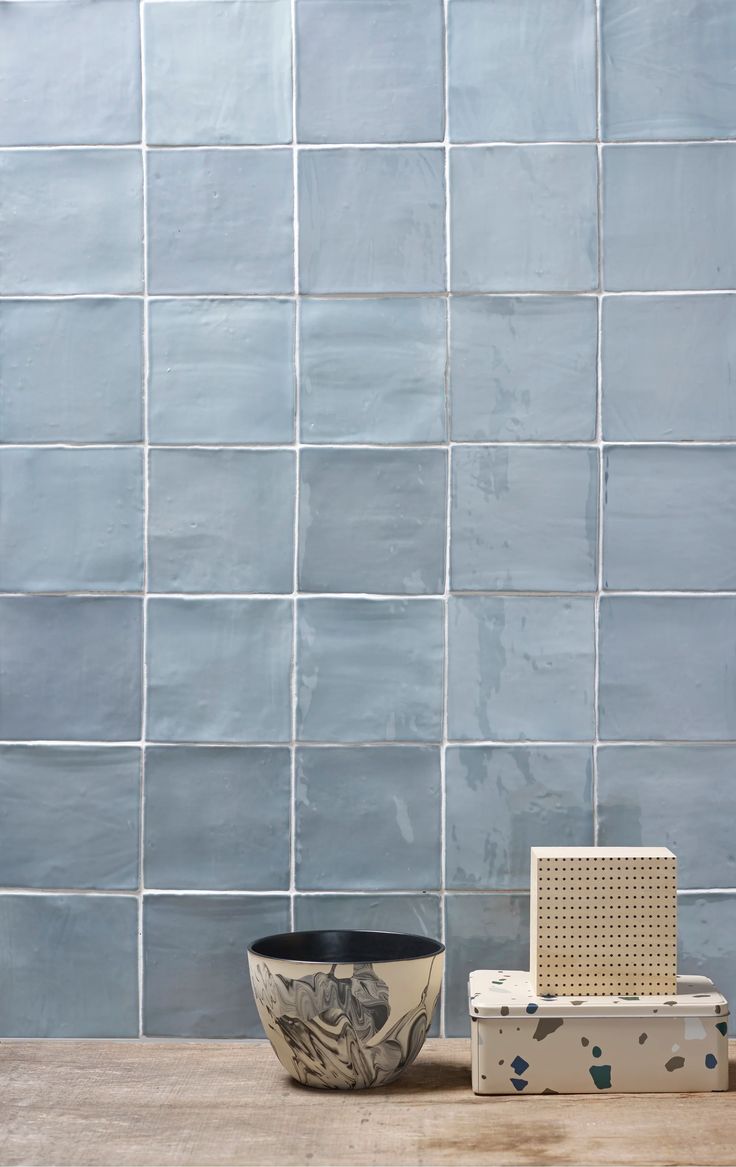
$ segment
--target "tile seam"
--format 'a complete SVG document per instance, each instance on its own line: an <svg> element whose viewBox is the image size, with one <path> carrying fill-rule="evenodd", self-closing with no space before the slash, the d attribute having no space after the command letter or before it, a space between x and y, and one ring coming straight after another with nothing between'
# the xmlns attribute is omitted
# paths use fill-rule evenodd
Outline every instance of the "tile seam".
<svg viewBox="0 0 736 1167"><path fill-rule="evenodd" d="M148 293L149 271L148 240L148 152L146 144L147 92L145 54L146 50L144 4L139 0L139 41L141 80L141 131L142 227L143 321L142 347L143 351L142 415L143 431L143 584L141 650L142 685L141 704L141 777L139 811L139 882L138 905L138 1015L139 1037L144 1034L144 946L143 893L145 886L145 805L148 681L147 662L148 640L149 528L149 421L148 398L150 366L149 353L149 314Z"/></svg>
<svg viewBox="0 0 736 1167"><path fill-rule="evenodd" d="M600 603L602 586L603 467L602 420L602 299L601 295L604 284L603 233L603 213L602 194L603 190L601 132L601 23L600 0L595 0L595 40L596 208L597 285L596 308L597 339L596 344L596 439L597 451L596 534L596 590L594 604L594 672L593 687L594 717L594 741L592 755L592 812L593 844L598 846L599 838L598 775L598 749L600 737Z"/></svg>

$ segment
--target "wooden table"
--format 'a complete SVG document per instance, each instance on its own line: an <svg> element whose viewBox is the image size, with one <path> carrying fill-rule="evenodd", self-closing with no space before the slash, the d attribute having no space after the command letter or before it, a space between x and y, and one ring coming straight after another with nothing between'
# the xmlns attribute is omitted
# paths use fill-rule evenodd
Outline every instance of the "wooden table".
<svg viewBox="0 0 736 1167"><path fill-rule="evenodd" d="M736 1165L736 1094L697 1094L478 1098L470 1091L468 1042L463 1040L429 1041L414 1067L393 1085L378 1091L324 1093L300 1087L286 1077L266 1043L204 1042L0 1042L0 1163L46 1165L220 1165L429 1164L537 1164ZM736 1085L736 1042L731 1043L732 1090Z"/></svg>

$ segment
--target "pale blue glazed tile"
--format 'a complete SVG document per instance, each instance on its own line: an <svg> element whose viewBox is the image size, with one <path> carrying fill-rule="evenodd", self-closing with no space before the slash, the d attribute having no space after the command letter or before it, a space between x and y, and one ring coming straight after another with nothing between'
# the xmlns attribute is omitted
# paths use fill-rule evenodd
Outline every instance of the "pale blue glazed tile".
<svg viewBox="0 0 736 1167"><path fill-rule="evenodd" d="M292 628L291 605L289 600L155 598L148 603L148 737L154 741L195 742L229 742L288 741L290 737L290 671Z"/></svg>
<svg viewBox="0 0 736 1167"><path fill-rule="evenodd" d="M289 864L290 754L288 748L150 747L146 750L144 876L146 887L162 889L289 889Z"/></svg>
<svg viewBox="0 0 736 1167"><path fill-rule="evenodd" d="M9 591L133 591L143 587L143 455L141 449L8 449L0 450L0 544L4 550L0 560L0 588Z"/></svg>
<svg viewBox="0 0 736 1167"><path fill-rule="evenodd" d="M643 5L637 0L605 0L601 7L602 125L603 137L616 140L722 138L734 137L736 130L736 80L732 66L736 52L736 9L730 0L694 0L678 5L666 0L651 0Z"/></svg>
<svg viewBox="0 0 736 1167"><path fill-rule="evenodd" d="M708 976L729 1002L736 1000L736 894L723 895L702 893L698 895L682 895L678 897L678 943L679 953L678 968L684 972ZM726 1018L729 1022L729 1029L733 1036L735 1022Z"/></svg>
<svg viewBox="0 0 736 1167"><path fill-rule="evenodd" d="M363 747L300 749L297 754L296 787L296 886L302 890L363 889L422 889L440 886L440 757L438 748L389 746L383 748Z"/></svg>
<svg viewBox="0 0 736 1167"><path fill-rule="evenodd" d="M0 151L0 253L4 257L0 274L0 294L61 293L134 293L143 290L143 201L141 151L92 149L60 150Z"/></svg>
<svg viewBox="0 0 736 1167"><path fill-rule="evenodd" d="M150 290L156 293L276 293L294 290L292 150L203 150L150 151L148 166L148 210Z"/></svg>
<svg viewBox="0 0 736 1167"><path fill-rule="evenodd" d="M592 755L590 747L466 747L449 747L446 760L446 790L447 886L453 888L510 889L530 886L530 846L591 846L593 842Z"/></svg>
<svg viewBox="0 0 736 1167"><path fill-rule="evenodd" d="M727 590L736 588L736 448L650 447L613 447L607 448L604 461L603 587L628 590Z"/></svg>
<svg viewBox="0 0 736 1167"><path fill-rule="evenodd" d="M297 90L298 140L310 143L411 142L442 141L444 131L443 0L369 0L345 4L343 0L298 0L296 7L298 85Z"/></svg>
<svg viewBox="0 0 736 1167"><path fill-rule="evenodd" d="M154 300L149 307L149 420L151 441L163 443L287 443L293 441L295 388L294 363L294 305L284 300L214 300Z"/></svg>
<svg viewBox="0 0 736 1167"><path fill-rule="evenodd" d="M439 450L366 450L302 449L300 465L299 589L309 591L438 594L444 590L446 487L446 453Z"/></svg>
<svg viewBox="0 0 736 1167"><path fill-rule="evenodd" d="M289 896L227 896L147 895L144 902L143 931L144 957L143 1032L148 1036L235 1038L264 1036L250 988L246 950L251 943L265 935L289 930Z"/></svg>
<svg viewBox="0 0 736 1167"><path fill-rule="evenodd" d="M192 450L158 449L151 451L149 485L149 589L158 592L238 592L291 593L293 585L293 547L296 480L294 451Z"/></svg>
<svg viewBox="0 0 736 1167"><path fill-rule="evenodd" d="M297 930L350 929L401 932L440 939L441 931L439 896L432 893L399 895L372 894L358 895L345 894L295 895L295 926Z"/></svg>
<svg viewBox="0 0 736 1167"><path fill-rule="evenodd" d="M305 442L437 442L445 439L446 305L441 299L394 298L390 299L303 300L300 317L300 387L301 439Z"/></svg>
<svg viewBox="0 0 736 1167"><path fill-rule="evenodd" d="M141 737L141 600L127 597L7 596L0 599L0 740L136 741Z"/></svg>
<svg viewBox="0 0 736 1167"><path fill-rule="evenodd" d="M732 745L602 746L598 752L598 804L599 844L606 846L668 846L678 857L678 887L683 888L732 887L736 884L736 859L732 826L736 811L736 747ZM698 797L698 791L707 791L707 797Z"/></svg>
<svg viewBox="0 0 736 1167"><path fill-rule="evenodd" d="M526 0L522 5L516 0L449 0L448 18L450 140L457 142L578 140L596 138L596 110L595 73L596 65L596 16L594 0Z"/></svg>
<svg viewBox="0 0 736 1167"><path fill-rule="evenodd" d="M448 698L449 738L464 740L500 740L579 741L594 737L594 614L592 597L453 597L449 606L449 689Z"/></svg>
<svg viewBox="0 0 736 1167"><path fill-rule="evenodd" d="M733 390L736 361L736 297L727 294L702 296L607 296L603 301L602 361L603 375L603 436L609 440L715 440L736 438L736 395Z"/></svg>
<svg viewBox="0 0 736 1167"><path fill-rule="evenodd" d="M298 616L297 736L303 741L346 742L379 741L440 741L442 723L442 601L420 599L395 601L342 598L315 598L300 601Z"/></svg>
<svg viewBox="0 0 736 1167"><path fill-rule="evenodd" d="M141 90L139 4L130 0L85 0L76 3L60 2L3 4L0 14L0 145L122 144L141 141Z"/></svg>
<svg viewBox="0 0 736 1167"><path fill-rule="evenodd" d="M598 474L597 451L587 448L504 448L455 447L452 458L451 587L459 590L592 591L596 587Z"/></svg>
<svg viewBox="0 0 736 1167"><path fill-rule="evenodd" d="M5 301L0 304L0 442L119 442L140 440L142 433L142 376L143 320L142 301L133 299L84 299L56 301Z"/></svg>
<svg viewBox="0 0 736 1167"><path fill-rule="evenodd" d="M146 114L148 142L167 145L232 144L277 144L291 141L291 41L289 0L239 0L155 4L145 7L146 87Z"/></svg>
<svg viewBox="0 0 736 1167"><path fill-rule="evenodd" d="M444 190L444 157L441 148L404 148L400 149L331 149L302 152L299 164L300 229L299 234L301 291L312 293L327 292L431 292L445 289Z"/></svg>
<svg viewBox="0 0 736 1167"><path fill-rule="evenodd" d="M0 895L0 933L4 937L0 952L0 980L4 986L0 999L0 1032L4 1037L33 1038L126 1038L138 1036L137 901L133 896L19 895Z"/></svg>
<svg viewBox="0 0 736 1167"><path fill-rule="evenodd" d="M138 887L141 750L135 748L58 746L5 746L0 747L0 886L134 889Z"/></svg>
<svg viewBox="0 0 736 1167"><path fill-rule="evenodd" d="M736 179L736 144L713 144L704 143L642 146L608 146L603 150L603 286L610 290L708 289L731 288L736 284L736 228L731 195Z"/></svg>
<svg viewBox="0 0 736 1167"><path fill-rule="evenodd" d="M466 1037L471 1029L468 1007L468 978L471 971L484 968L525 969L529 968L529 895L473 895L449 894L445 901L447 957L446 972L446 1004L445 1025L446 1037Z"/></svg>
<svg viewBox="0 0 736 1167"><path fill-rule="evenodd" d="M732 597L609 597L602 597L600 611L600 735L602 739L721 741L736 737L736 709L732 694L733 657L736 646L736 600Z"/></svg>
<svg viewBox="0 0 736 1167"><path fill-rule="evenodd" d="M597 308L593 297L536 297L526 298L498 297L464 297L451 299L450 397L452 436L456 441L471 440L592 440L595 433L597 334Z"/></svg>
<svg viewBox="0 0 736 1167"><path fill-rule="evenodd" d="M597 203L596 154L594 145L551 146L498 146L453 149L450 156L451 218L451 288L455 291L588 291L597 285Z"/></svg>

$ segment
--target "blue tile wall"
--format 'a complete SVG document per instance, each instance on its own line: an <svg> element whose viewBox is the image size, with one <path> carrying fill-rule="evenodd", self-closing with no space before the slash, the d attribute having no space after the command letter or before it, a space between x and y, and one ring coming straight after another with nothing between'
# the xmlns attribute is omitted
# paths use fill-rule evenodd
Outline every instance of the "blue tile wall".
<svg viewBox="0 0 736 1167"><path fill-rule="evenodd" d="M0 926L0 1037L258 1037L243 950L258 935L295 927L375 927L431 934L447 940L447 976L435 1032L467 1033L466 973L475 966L523 967L528 959L528 846L666 843L680 856L682 962L736 993L736 873L731 835L736 767L736 235L732 193L736 176L736 4L725 0L254 0L9 0L0 5Z"/></svg>

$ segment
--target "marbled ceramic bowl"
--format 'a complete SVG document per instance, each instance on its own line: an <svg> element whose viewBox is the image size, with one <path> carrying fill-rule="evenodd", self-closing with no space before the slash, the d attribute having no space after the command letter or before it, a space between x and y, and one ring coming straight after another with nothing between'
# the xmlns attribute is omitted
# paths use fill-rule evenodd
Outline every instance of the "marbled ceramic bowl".
<svg viewBox="0 0 736 1167"><path fill-rule="evenodd" d="M272 935L256 941L248 951L252 987L262 1024L277 1056L290 1075L304 1085L335 1089L351 1089L382 1086L394 1080L416 1057L426 1038L440 990L444 963L444 944L426 937L399 933L363 931L307 931Z"/></svg>

